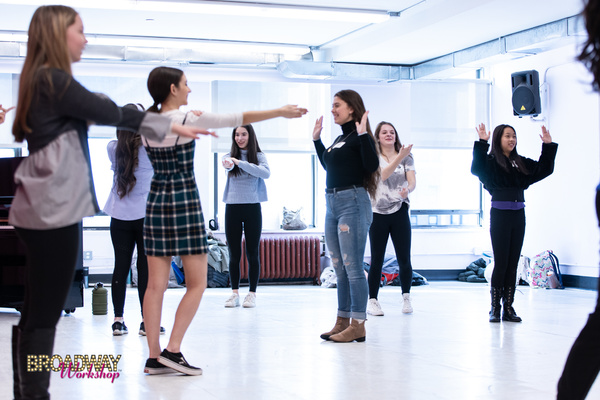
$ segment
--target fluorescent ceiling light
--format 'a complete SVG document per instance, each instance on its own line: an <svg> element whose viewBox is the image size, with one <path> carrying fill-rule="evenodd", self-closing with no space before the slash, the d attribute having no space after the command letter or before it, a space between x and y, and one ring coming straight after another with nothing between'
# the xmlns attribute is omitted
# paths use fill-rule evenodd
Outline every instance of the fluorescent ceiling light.
<svg viewBox="0 0 600 400"><path fill-rule="evenodd" d="M120 36L85 35L89 45L102 46L114 46L131 47L177 49L189 49L198 51L253 54L257 53L272 54L278 54L290 56L301 56L310 52L310 47L303 45L293 45L262 43L225 41L182 39L175 38L171 39L167 38L136 37ZM6 42L27 43L28 39L28 35L23 32L0 31L0 42Z"/></svg>
<svg viewBox="0 0 600 400"><path fill-rule="evenodd" d="M86 36L89 45L135 47L191 49L201 51L236 53L263 53L293 55L303 55L311 51L307 46L297 45L287 45L263 43L254 43L200 40L155 38L115 36L89 35Z"/></svg>
<svg viewBox="0 0 600 400"><path fill-rule="evenodd" d="M238 2L218 3L197 1L193 2L176 2L145 0L63 0L59 3L78 9L105 9L178 13L190 13L210 15L221 15L251 17L298 19L310 21L330 21L362 23L366 24L384 22L390 18L387 11L310 6L288 6ZM30 0L9 0L1 2L5 4L32 5L38 6L48 4L48 1Z"/></svg>

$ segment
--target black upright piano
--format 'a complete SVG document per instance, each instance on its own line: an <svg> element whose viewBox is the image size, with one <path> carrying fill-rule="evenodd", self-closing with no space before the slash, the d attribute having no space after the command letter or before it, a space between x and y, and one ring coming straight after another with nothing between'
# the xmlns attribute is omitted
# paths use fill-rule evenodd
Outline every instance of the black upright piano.
<svg viewBox="0 0 600 400"><path fill-rule="evenodd" d="M23 245L18 238L14 228L8 224L8 213L15 193L14 172L24 157L16 157L14 158L0 158L0 307L14 308L20 311L24 300L24 288L25 280L24 268L26 261L25 250ZM81 236L74 281L71 286L64 308L65 313L73 313L77 307L83 307L84 282L83 265L82 238Z"/></svg>

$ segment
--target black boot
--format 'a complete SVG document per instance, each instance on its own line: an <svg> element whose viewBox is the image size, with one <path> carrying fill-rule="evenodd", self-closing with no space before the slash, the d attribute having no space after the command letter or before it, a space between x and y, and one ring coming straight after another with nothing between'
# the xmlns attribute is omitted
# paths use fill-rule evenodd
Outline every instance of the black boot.
<svg viewBox="0 0 600 400"><path fill-rule="evenodd" d="M491 310L489 313L489 322L500 322L500 317L501 307L500 300L502 296L502 289L500 288L492 287L490 291L491 295Z"/></svg>
<svg viewBox="0 0 600 400"><path fill-rule="evenodd" d="M13 326L12 333L12 355L13 377L13 387L14 399L18 400L22 399L20 391L20 384L18 362L18 351L19 335L20 331L18 326Z"/></svg>
<svg viewBox="0 0 600 400"><path fill-rule="evenodd" d="M511 286L512 287L505 287L502 298L503 300L503 311L502 320L512 322L521 322L522 320L516 313L512 305L514 301L515 287Z"/></svg>
<svg viewBox="0 0 600 400"><path fill-rule="evenodd" d="M48 390L50 382L50 368L39 365L35 361L28 363L28 355L35 356L45 355L50 358L52 356L55 333L55 329L37 329L29 332L21 330L19 335L18 352L18 360L20 387L21 398L26 399L51 399Z"/></svg>

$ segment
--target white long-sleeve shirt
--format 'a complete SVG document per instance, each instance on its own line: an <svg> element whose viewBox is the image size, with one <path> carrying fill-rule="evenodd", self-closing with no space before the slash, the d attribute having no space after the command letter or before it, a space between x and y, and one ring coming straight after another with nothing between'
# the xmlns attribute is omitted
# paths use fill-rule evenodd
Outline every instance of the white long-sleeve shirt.
<svg viewBox="0 0 600 400"><path fill-rule="evenodd" d="M243 125L243 113L216 114L216 113L203 112L201 116L197 116L191 112L185 113L179 110L170 110L159 115L170 117L173 123L183 124L187 126L193 126L205 129L215 129L229 127L235 127ZM174 146L176 142L179 144L187 143L195 139L178 136L170 131L162 142L148 140L148 144L152 147L169 147ZM147 142L144 139L144 144Z"/></svg>

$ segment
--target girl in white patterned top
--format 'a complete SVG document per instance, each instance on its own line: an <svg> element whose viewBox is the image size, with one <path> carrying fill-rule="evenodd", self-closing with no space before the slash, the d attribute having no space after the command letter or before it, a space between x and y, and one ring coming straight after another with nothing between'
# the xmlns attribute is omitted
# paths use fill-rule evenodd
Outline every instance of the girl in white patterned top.
<svg viewBox="0 0 600 400"><path fill-rule="evenodd" d="M394 127L391 123L383 121L378 124L374 135L379 153L381 177L375 197L371 197L373 212L373 221L370 228L371 264L368 280L369 286L369 301L367 309L368 314L383 316L384 314L377 299L381 278L382 269L388 238L391 236L399 266L401 283L404 303L402 313L412 313L412 308L410 300L410 290L412 282L412 267L410 259L411 237L411 228L408 210L409 206L408 194L415 189L416 183L414 160L411 153L412 145L403 146Z"/></svg>

